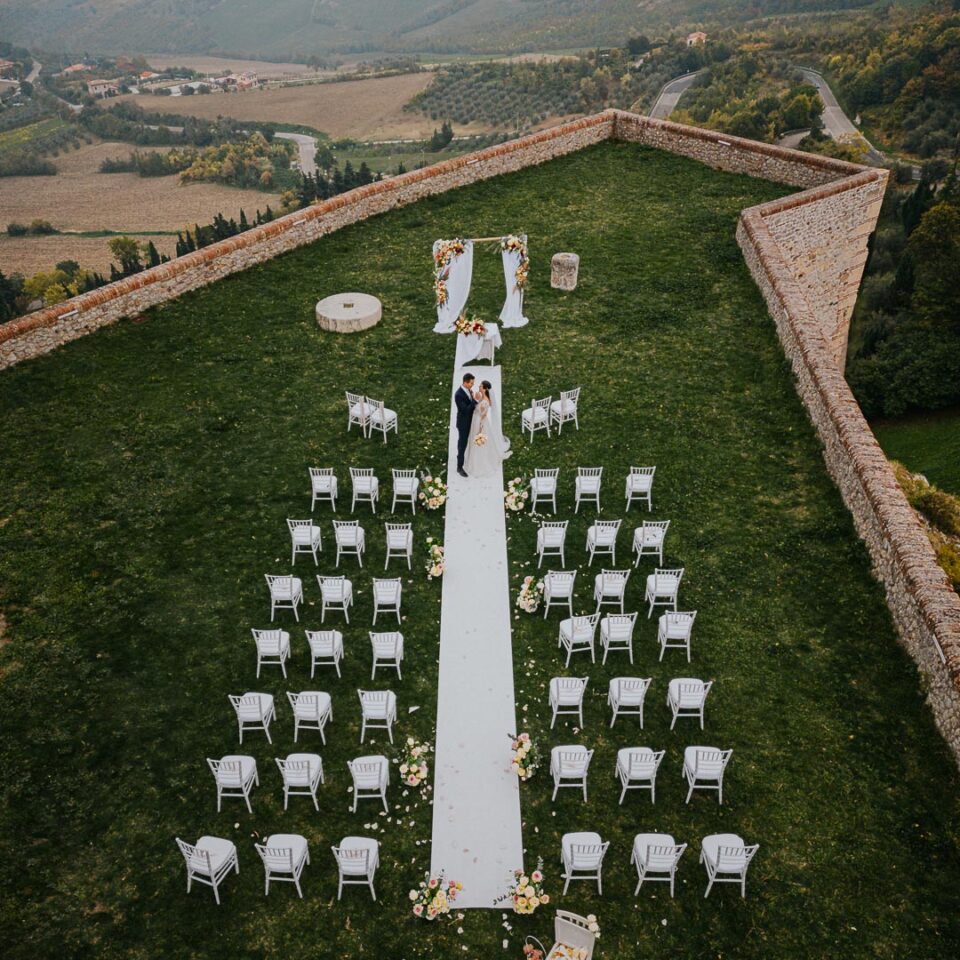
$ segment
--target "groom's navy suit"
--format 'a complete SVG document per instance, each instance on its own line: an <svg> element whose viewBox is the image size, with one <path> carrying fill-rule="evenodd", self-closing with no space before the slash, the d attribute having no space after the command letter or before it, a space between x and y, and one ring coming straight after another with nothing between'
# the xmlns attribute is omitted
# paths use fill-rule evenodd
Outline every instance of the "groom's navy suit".
<svg viewBox="0 0 960 960"><path fill-rule="evenodd" d="M455 392L455 402L457 410L456 423L458 432L457 465L458 470L463 470L465 456L474 410L478 402L473 398L472 394L462 386Z"/></svg>

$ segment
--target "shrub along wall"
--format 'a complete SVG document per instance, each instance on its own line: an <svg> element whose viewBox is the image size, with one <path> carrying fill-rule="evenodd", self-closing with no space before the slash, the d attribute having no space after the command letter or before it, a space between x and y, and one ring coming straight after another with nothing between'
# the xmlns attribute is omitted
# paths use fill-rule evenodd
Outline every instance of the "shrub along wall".
<svg viewBox="0 0 960 960"><path fill-rule="evenodd" d="M960 604L842 376L849 321L866 257L866 242L875 225L888 173L839 161L619 111L606 112L357 189L196 252L0 327L0 369L42 354L91 331L313 241L348 224L428 196L546 161L609 138L629 140L686 156L722 170L750 175L805 188L792 196L743 211L736 233L748 265L765 298L798 382L799 393L824 444L826 463L867 545L901 637L928 682L928 696L937 724L960 762Z"/></svg>

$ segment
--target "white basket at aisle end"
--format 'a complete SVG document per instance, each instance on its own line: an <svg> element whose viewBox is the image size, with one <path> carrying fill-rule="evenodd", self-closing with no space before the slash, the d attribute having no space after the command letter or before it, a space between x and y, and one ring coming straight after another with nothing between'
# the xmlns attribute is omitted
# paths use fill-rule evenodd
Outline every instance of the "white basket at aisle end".
<svg viewBox="0 0 960 960"><path fill-rule="evenodd" d="M554 925L555 942L549 951L534 936L527 936L526 942L535 944L545 955L545 960L570 960L574 958L581 960L592 960L596 936L590 929L587 918L565 911L557 910Z"/></svg>

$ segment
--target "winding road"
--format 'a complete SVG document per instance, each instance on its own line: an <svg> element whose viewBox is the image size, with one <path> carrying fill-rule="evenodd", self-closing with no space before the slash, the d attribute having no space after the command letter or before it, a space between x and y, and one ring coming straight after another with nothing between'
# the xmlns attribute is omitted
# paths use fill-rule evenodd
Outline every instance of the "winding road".
<svg viewBox="0 0 960 960"><path fill-rule="evenodd" d="M296 133L282 132L277 132L274 137L291 141L297 144L299 152L299 167L304 174L311 175L315 174L318 168L315 159L317 148L316 138L310 136Z"/></svg>
<svg viewBox="0 0 960 960"><path fill-rule="evenodd" d="M695 81L703 71L699 70L680 76L666 83L660 92L649 114L650 117L658 119L667 119L676 107L682 95Z"/></svg>
<svg viewBox="0 0 960 960"><path fill-rule="evenodd" d="M843 110L825 79L822 75L808 68L800 68L804 79L816 87L824 105L822 119L824 131L836 141L856 135L862 138L868 147L867 159L872 163L881 164L885 161L884 155L869 143Z"/></svg>

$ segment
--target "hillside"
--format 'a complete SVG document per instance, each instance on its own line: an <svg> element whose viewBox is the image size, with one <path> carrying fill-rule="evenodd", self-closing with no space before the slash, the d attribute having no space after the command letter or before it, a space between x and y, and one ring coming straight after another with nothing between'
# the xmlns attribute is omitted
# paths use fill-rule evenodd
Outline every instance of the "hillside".
<svg viewBox="0 0 960 960"><path fill-rule="evenodd" d="M860 0L675 0L517 0L273 0L266 4L259 0L5 0L0 6L0 36L39 49L112 54L129 52L242 55L303 60L311 54L374 54L386 52L472 53L559 49L620 43L628 34L702 22L719 25L772 15L841 10L867 6Z"/></svg>

